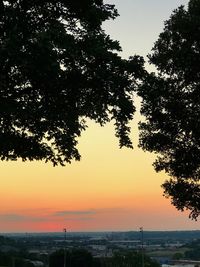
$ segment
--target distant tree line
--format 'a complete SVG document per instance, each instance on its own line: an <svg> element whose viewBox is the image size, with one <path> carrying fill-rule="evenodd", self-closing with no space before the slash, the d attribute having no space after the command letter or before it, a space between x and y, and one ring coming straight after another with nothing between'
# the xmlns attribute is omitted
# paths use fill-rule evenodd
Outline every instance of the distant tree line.
<svg viewBox="0 0 200 267"><path fill-rule="evenodd" d="M59 250L53 253L41 261L44 263L44 267L64 267L64 258L65 260L65 266L68 267L142 267L142 257L141 253L133 251L121 251L116 253L111 257L93 257L91 253L84 249L74 249L70 251ZM33 267L35 266L33 262L35 260L41 260L39 256L34 258L30 253L22 251L12 251L4 252L0 251L0 267ZM158 263L152 260L148 256L144 255L144 260L145 266L152 267L161 267Z"/></svg>
<svg viewBox="0 0 200 267"><path fill-rule="evenodd" d="M196 240L191 242L186 244L187 245L183 245L182 249L183 250L175 253L174 254L172 258L174 260L182 260L180 259L189 260L193 260L200 261L200 239L198 239Z"/></svg>
<svg viewBox="0 0 200 267"><path fill-rule="evenodd" d="M199 239L197 240L196 240L188 244L187 246L189 249L184 253L184 257L187 259L197 260L200 261L200 239Z"/></svg>

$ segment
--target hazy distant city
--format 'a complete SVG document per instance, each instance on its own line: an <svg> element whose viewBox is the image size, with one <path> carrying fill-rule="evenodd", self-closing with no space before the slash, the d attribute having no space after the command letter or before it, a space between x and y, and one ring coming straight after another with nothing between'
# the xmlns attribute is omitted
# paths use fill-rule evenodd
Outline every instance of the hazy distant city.
<svg viewBox="0 0 200 267"><path fill-rule="evenodd" d="M89 259L93 260L93 264L88 263L88 266L137 266L135 264L131 265L131 260L134 261L136 256L138 262L137 267L150 266L161 266L166 267L171 265L176 266L195 267L200 266L200 231L144 231L140 229L139 231L121 232L69 232L65 231L58 233L16 233L2 234L0 238L0 267L30 267L39 266L43 267L82 266L87 266L83 264L73 264L73 252L81 256L84 261ZM66 261L71 254L71 263L64 264L64 256ZM124 262L120 264L120 256L123 256ZM118 257L118 262L113 264L115 257Z"/></svg>

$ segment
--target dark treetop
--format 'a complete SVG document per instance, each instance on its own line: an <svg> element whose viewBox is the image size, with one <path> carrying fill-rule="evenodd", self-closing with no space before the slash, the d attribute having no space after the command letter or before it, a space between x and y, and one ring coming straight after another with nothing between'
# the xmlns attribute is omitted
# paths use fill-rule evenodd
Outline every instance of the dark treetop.
<svg viewBox="0 0 200 267"><path fill-rule="evenodd" d="M174 11L170 19L166 21L164 30L160 35L158 40L153 47L152 53L149 57L151 63L157 67L158 73L156 74L152 73L147 75L143 85L139 90L139 94L143 98L141 112L146 117L146 121L140 123L140 146L145 150L157 153L159 155L154 164L156 171L164 170L172 177L162 185L166 196L171 198L173 204L180 210L188 209L191 211L190 216L195 219L200 213L200 187L199 183L200 175L200 0L191 0L186 11L182 6Z"/></svg>
<svg viewBox="0 0 200 267"><path fill-rule="evenodd" d="M104 4L102 0L66 0L60 1L50 0L46 1L36 0L12 0L4 1L0 0L0 159L5 160L15 160L20 157L24 160L42 160L51 161L54 165L59 164L63 165L73 159L79 160L80 156L76 147L78 138L86 127L86 118L91 119L103 125L111 120L115 121L116 135L119 139L120 146L132 147L129 137L130 128L126 125L132 119L135 109L133 103L133 93L138 79L140 79L143 72L143 59L137 56L132 57L128 60L123 59L116 53L121 50L119 43L111 39L101 28L102 22L108 19L113 19L118 15L114 6Z"/></svg>

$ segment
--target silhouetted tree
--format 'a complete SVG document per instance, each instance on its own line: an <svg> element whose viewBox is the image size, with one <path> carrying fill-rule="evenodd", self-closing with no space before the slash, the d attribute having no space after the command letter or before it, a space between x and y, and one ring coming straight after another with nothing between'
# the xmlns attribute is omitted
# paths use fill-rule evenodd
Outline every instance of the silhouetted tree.
<svg viewBox="0 0 200 267"><path fill-rule="evenodd" d="M100 258L94 258L87 250L81 249L75 249L70 252L71 251L67 251L66 258L66 267L128 267L126 266L133 267L138 267L142 266L142 257L141 253L135 251L131 251L127 250L118 252L114 256L110 257ZM50 255L49 267L60 267L64 266L64 252L65 251L61 250L55 252ZM145 266L152 267L160 267L160 265L156 262L146 255L144 255L144 260Z"/></svg>
<svg viewBox="0 0 200 267"><path fill-rule="evenodd" d="M116 53L121 50L119 43L111 39L102 29L102 22L109 19L113 19L117 16L117 12L113 5L104 4L102 0L46 0L42 1L36 0L0 0L0 8L0 156L1 160L15 160L20 157L24 160L42 160L51 161L54 165L59 164L63 165L73 159L80 160L80 155L76 147L78 138L86 127L86 118L90 119L103 125L111 120L115 120L116 134L119 138L120 147L124 146L131 147L128 123L133 116L135 109L133 103L133 94L137 80L141 78L143 71L143 59L137 55L125 61Z"/></svg>
<svg viewBox="0 0 200 267"><path fill-rule="evenodd" d="M187 244L188 251L187 249L184 254L184 255L186 259L196 260L200 260L200 241L199 239L195 239L197 240L190 242L192 243Z"/></svg>
<svg viewBox="0 0 200 267"><path fill-rule="evenodd" d="M180 252L177 252L173 254L172 259L175 260L180 260L184 258L184 254Z"/></svg>
<svg viewBox="0 0 200 267"><path fill-rule="evenodd" d="M53 253L49 256L49 267L57 267L55 266L59 267L64 266L64 251L62 250L58 250L60 251L57 251ZM67 251L66 256L66 258L69 258L69 254Z"/></svg>
<svg viewBox="0 0 200 267"><path fill-rule="evenodd" d="M0 251L0 266L11 266L12 262L12 258L8 255L5 253Z"/></svg>
<svg viewBox="0 0 200 267"><path fill-rule="evenodd" d="M91 253L86 250L82 249L77 249L73 251L72 250L71 256L69 260L69 261L71 265L71 266L78 267L92 267L93 265L93 258L91 254Z"/></svg>
<svg viewBox="0 0 200 267"><path fill-rule="evenodd" d="M170 197L173 205L182 212L185 208L191 211L190 217L195 218L200 214L200 187L199 183L200 173L200 0L190 0L187 10L182 6L175 10L168 21L165 22L164 30L160 35L152 50L152 54L149 55L150 63L155 65L157 69L157 73L152 73L146 76L144 83L139 90L139 94L142 98L142 102L141 113L146 117L145 121L140 123L140 145L143 149L151 152L155 152L158 156L154 164L156 171L164 170L171 178L163 184L164 192L165 196Z"/></svg>
<svg viewBox="0 0 200 267"><path fill-rule="evenodd" d="M113 267L142 267L142 257L141 253L135 251L131 251L125 250L126 251L121 251L115 254L113 257L109 258L106 259L106 264L102 266ZM144 256L144 265L150 267L160 267L160 264L151 259L149 256L145 255Z"/></svg>
<svg viewBox="0 0 200 267"><path fill-rule="evenodd" d="M66 267L87 267L98 266L94 261L93 263L93 258L91 254L87 250L81 249L75 249L71 251L66 251ZM58 251L57 251L51 254L49 260L49 266L52 267L59 267L64 266L64 251L62 250Z"/></svg>

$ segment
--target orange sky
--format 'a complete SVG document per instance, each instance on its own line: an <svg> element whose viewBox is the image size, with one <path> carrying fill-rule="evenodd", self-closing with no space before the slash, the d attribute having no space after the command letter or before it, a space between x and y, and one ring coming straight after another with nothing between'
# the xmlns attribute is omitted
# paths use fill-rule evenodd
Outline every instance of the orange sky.
<svg viewBox="0 0 200 267"><path fill-rule="evenodd" d="M156 174L151 165L153 158L149 153L144 153L136 147L134 151L127 149L119 149L111 125L102 128L90 122L89 129L84 134L79 145L82 156L81 162L73 163L64 167L53 167L49 164L39 163L25 163L15 162L1 163L0 214L0 228L2 232L17 231L23 232L36 231L61 231L65 227L73 231L118 230L137 230L141 225L146 229L152 230L181 229L198 229L198 222L192 222L188 219L187 214L176 211L170 204L168 200L162 197L162 191L160 186L166 177L164 174ZM137 140L137 135L133 133L133 137Z"/></svg>
<svg viewBox="0 0 200 267"><path fill-rule="evenodd" d="M112 124L102 128L90 122L89 127L80 140L79 148L82 156L82 160L63 167L53 167L49 164L42 163L1 162L0 203L0 232L60 231L65 227L71 231L122 230L137 230L141 225L147 230L192 229L199 229L199 222L189 221L187 213L180 213L170 205L170 201L162 197L162 190L160 186L167 177L164 173L155 173L152 166L154 156L137 148L138 139L137 122L140 118L138 113L132 125L132 132L131 136L134 143L134 150L125 149L119 150L118 141L114 135L114 130ZM163 26L163 19L168 18L172 10L180 4L189 2L185 0L176 1L140 0L108 0L117 5L121 17L115 22L109 22L105 27L110 34L121 42L124 50L123 56L139 53L145 55L149 52Z"/></svg>

